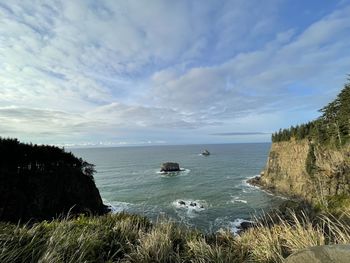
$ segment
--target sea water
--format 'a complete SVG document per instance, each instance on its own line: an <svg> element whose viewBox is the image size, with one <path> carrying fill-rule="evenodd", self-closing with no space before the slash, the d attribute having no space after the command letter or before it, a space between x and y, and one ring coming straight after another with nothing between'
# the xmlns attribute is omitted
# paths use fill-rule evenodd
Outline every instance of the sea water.
<svg viewBox="0 0 350 263"><path fill-rule="evenodd" d="M281 198L260 190L247 184L246 180L259 174L266 164L270 143L253 143L251 144L194 145L176 146L155 146L70 149L74 154L95 165L96 172L94 176L96 184L105 203L110 204L115 212L124 211L144 215L155 221L160 217L166 217L189 226L210 232L228 228L235 232L239 224L244 220L249 220L255 214L276 207L282 202ZM171 174L164 174L159 172L161 164L168 161L179 163L183 171ZM199 155L205 148L212 153L208 156Z"/></svg>

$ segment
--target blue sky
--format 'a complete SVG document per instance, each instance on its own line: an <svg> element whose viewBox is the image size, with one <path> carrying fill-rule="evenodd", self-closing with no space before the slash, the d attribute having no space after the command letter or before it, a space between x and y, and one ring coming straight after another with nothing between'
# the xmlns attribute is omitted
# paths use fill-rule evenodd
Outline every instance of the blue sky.
<svg viewBox="0 0 350 263"><path fill-rule="evenodd" d="M270 141L270 133L281 128L311 120L318 116L317 110L334 98L343 86L350 71L350 1L253 0L207 1L94 1L0 1L0 135L14 137L27 142L82 146L105 146L164 144L256 142Z"/></svg>

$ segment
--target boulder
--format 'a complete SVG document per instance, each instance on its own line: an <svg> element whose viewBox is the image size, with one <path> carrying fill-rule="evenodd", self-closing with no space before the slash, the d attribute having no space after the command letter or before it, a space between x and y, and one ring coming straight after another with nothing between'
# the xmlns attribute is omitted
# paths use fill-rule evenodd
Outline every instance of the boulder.
<svg viewBox="0 0 350 263"><path fill-rule="evenodd" d="M289 256L285 261L285 263L299 263L303 262L312 263L348 263L350 258L350 245L327 245L325 246L318 246L305 249L296 252Z"/></svg>
<svg viewBox="0 0 350 263"><path fill-rule="evenodd" d="M254 226L254 223L252 222L247 221L243 221L240 226L241 227L239 227L241 231L245 231L250 228Z"/></svg>
<svg viewBox="0 0 350 263"><path fill-rule="evenodd" d="M256 177L248 179L247 182L249 184L253 186L257 186L260 187L261 185L261 178L260 176L256 176Z"/></svg>
<svg viewBox="0 0 350 263"><path fill-rule="evenodd" d="M161 165L161 167L160 171L163 172L173 172L180 171L180 167L178 163L170 162L166 162Z"/></svg>
<svg viewBox="0 0 350 263"><path fill-rule="evenodd" d="M210 154L210 153L207 149L205 150L201 153L203 156L209 156Z"/></svg>

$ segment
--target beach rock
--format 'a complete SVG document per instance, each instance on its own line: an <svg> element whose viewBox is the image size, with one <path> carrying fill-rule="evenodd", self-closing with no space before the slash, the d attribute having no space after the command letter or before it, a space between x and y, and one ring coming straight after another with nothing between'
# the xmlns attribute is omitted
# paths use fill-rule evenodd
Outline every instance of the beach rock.
<svg viewBox="0 0 350 263"><path fill-rule="evenodd" d="M259 176L257 176L253 178L247 180L247 183L254 186L261 186L261 177Z"/></svg>
<svg viewBox="0 0 350 263"><path fill-rule="evenodd" d="M160 171L163 172L173 172L180 171L180 167L178 163L170 162L166 162L161 165L161 167Z"/></svg>
<svg viewBox="0 0 350 263"><path fill-rule="evenodd" d="M204 150L201 154L204 156L209 156L210 154L211 153L207 150Z"/></svg>
<svg viewBox="0 0 350 263"><path fill-rule="evenodd" d="M244 231L252 227L253 225L253 223L252 222L244 221L243 221L240 226L241 227L239 227L241 231Z"/></svg>
<svg viewBox="0 0 350 263"><path fill-rule="evenodd" d="M350 245L329 245L325 246L321 246L313 247L301 250L294 253L288 257L285 261L285 263L299 263L303 262L312 263L348 263L350 258Z"/></svg>
<svg viewBox="0 0 350 263"><path fill-rule="evenodd" d="M177 204L181 205L185 205L187 204L183 201L181 200L177 202L179 203Z"/></svg>

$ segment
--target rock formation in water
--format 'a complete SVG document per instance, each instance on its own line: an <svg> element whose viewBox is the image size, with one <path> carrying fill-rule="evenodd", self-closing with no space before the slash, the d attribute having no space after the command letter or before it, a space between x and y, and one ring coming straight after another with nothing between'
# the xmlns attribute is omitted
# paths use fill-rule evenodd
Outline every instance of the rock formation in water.
<svg viewBox="0 0 350 263"><path fill-rule="evenodd" d="M200 154L204 156L209 156L210 154L210 152L206 149Z"/></svg>
<svg viewBox="0 0 350 263"><path fill-rule="evenodd" d="M163 172L173 172L180 171L180 167L178 163L170 162L166 162L161 165L160 171Z"/></svg>
<svg viewBox="0 0 350 263"><path fill-rule="evenodd" d="M43 146L24 144L15 139L0 139L0 191L1 195L0 202L0 220L16 222L20 219L23 223L28 220L35 220L50 219L61 215L80 213L102 214L106 212L106 208L103 204L101 197L93 179L93 175L94 169L92 165L59 148L51 146Z"/></svg>

